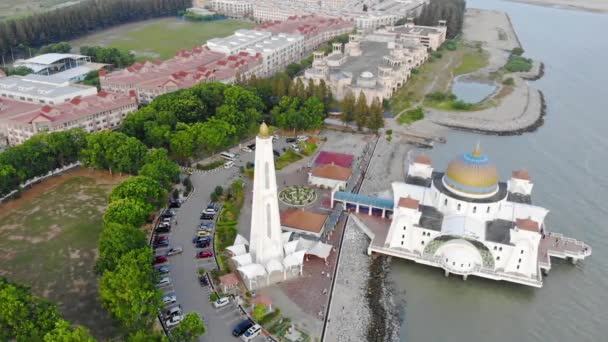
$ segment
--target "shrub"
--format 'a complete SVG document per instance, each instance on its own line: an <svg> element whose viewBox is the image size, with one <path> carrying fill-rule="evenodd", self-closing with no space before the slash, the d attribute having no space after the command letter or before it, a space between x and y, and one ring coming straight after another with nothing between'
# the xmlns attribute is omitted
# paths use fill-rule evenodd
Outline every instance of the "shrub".
<svg viewBox="0 0 608 342"><path fill-rule="evenodd" d="M459 44L455 41L453 40L447 40L442 44L442 48L444 48L448 50L453 51L457 49L458 45Z"/></svg>
<svg viewBox="0 0 608 342"><path fill-rule="evenodd" d="M267 312L265 306L261 304L256 304L254 307L253 314L254 315L252 315L255 321L259 321L265 316Z"/></svg>
<svg viewBox="0 0 608 342"><path fill-rule="evenodd" d="M512 55L505 66L505 69L510 72L525 72L529 71L532 67L532 60L530 59L518 56Z"/></svg>
<svg viewBox="0 0 608 342"><path fill-rule="evenodd" d="M393 131L392 129L387 129L386 132L387 135L392 135Z"/></svg>
<svg viewBox="0 0 608 342"><path fill-rule="evenodd" d="M419 73L419 69L417 68L412 68L411 70L411 74L417 74Z"/></svg>
<svg viewBox="0 0 608 342"><path fill-rule="evenodd" d="M425 98L430 101L439 102L451 100L455 100L456 98L455 94L450 93L446 93L438 91L434 92L426 95Z"/></svg>
<svg viewBox="0 0 608 342"><path fill-rule="evenodd" d="M219 167L223 165L224 163L223 161L219 160L217 161L216 161L206 164L203 165L197 164L196 168L200 170L211 170Z"/></svg>
<svg viewBox="0 0 608 342"><path fill-rule="evenodd" d="M442 53L441 53L437 51L433 51L431 54L432 57L438 59L442 58Z"/></svg>
<svg viewBox="0 0 608 342"><path fill-rule="evenodd" d="M504 85L513 86L515 83L513 78L511 77L508 78L504 80L503 80L502 84Z"/></svg>
<svg viewBox="0 0 608 342"><path fill-rule="evenodd" d="M219 298L219 297L216 293L212 293L210 296L210 301L213 302L217 301Z"/></svg>
<svg viewBox="0 0 608 342"><path fill-rule="evenodd" d="M207 273L207 272L204 268L200 268L198 271L199 276L200 275L203 275Z"/></svg>
<svg viewBox="0 0 608 342"><path fill-rule="evenodd" d="M468 110L472 108L473 106L473 104L465 102L461 100L456 100L451 103L451 107L454 109L461 110Z"/></svg>
<svg viewBox="0 0 608 342"><path fill-rule="evenodd" d="M520 47L516 47L512 49L511 54L515 56L522 56L524 52L524 50Z"/></svg>

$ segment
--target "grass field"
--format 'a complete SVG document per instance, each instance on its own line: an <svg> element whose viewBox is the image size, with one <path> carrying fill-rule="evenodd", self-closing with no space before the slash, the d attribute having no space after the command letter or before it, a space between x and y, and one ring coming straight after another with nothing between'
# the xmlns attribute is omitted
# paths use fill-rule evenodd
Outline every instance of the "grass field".
<svg viewBox="0 0 608 342"><path fill-rule="evenodd" d="M102 215L107 203L107 198L112 188L125 177L110 177L105 173L83 169L77 169L46 180L23 193L21 198L0 205L0 275L31 286L34 293L47 298L58 304L63 315L70 321L86 326L98 337L106 339L116 336L116 330L112 328L112 322L102 309L97 300L97 280L93 270L97 252L98 236L102 228Z"/></svg>
<svg viewBox="0 0 608 342"><path fill-rule="evenodd" d="M8 18L24 16L35 13L42 12L70 4L74 4L79 2L79 0L0 0L0 20Z"/></svg>
<svg viewBox="0 0 608 342"><path fill-rule="evenodd" d="M253 24L246 22L234 20L224 20L208 22L194 22L181 20L174 18L163 18L122 25L95 33L70 42L77 52L82 45L96 45L123 48L134 52L139 59L154 58L167 59L173 56L179 49L189 49L202 44L211 38L228 36L238 29L251 28Z"/></svg>

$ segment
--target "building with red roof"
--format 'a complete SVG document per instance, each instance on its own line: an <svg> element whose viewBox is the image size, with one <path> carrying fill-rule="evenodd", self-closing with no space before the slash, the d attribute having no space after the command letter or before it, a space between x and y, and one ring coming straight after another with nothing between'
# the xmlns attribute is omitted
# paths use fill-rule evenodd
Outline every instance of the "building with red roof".
<svg viewBox="0 0 608 342"><path fill-rule="evenodd" d="M351 167L354 157L353 155L339 153L326 151L321 151L315 160L315 164L320 165L329 164L333 164L344 167Z"/></svg>

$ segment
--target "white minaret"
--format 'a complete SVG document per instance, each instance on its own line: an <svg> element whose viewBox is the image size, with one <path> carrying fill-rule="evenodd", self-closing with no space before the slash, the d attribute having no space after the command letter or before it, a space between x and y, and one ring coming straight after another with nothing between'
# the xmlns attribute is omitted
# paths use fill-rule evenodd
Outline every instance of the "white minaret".
<svg viewBox="0 0 608 342"><path fill-rule="evenodd" d="M275 170L273 150L272 137L266 124L262 123L259 133L256 139L252 211L250 239L250 252L254 263L265 265L272 259L282 261L284 257L282 239Z"/></svg>

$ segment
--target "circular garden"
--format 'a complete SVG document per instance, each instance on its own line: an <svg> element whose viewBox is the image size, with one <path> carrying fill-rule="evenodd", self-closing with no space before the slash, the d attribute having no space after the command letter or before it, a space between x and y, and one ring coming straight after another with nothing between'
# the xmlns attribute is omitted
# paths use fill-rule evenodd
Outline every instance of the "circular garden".
<svg viewBox="0 0 608 342"><path fill-rule="evenodd" d="M315 202L317 196L315 190L309 187L305 186L289 186L280 191L279 195L279 199L284 203L288 205L295 206L305 206Z"/></svg>

